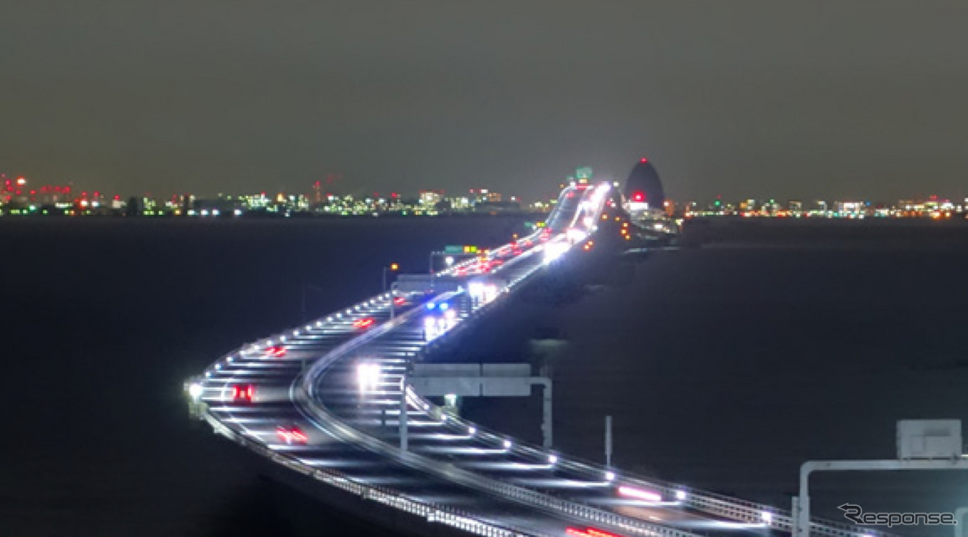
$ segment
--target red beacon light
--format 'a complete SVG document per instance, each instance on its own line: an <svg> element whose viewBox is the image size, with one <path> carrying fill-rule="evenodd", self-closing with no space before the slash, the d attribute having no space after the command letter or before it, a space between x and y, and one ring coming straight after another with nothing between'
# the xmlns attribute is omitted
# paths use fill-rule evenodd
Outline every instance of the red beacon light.
<svg viewBox="0 0 968 537"><path fill-rule="evenodd" d="M632 196L632 201L637 202L642 202L646 201L645 193L641 192L634 192Z"/></svg>

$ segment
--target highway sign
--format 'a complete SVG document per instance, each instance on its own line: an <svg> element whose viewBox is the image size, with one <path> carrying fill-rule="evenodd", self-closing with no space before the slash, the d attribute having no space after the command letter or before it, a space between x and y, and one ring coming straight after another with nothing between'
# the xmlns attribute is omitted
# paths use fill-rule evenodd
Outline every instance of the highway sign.
<svg viewBox="0 0 968 537"><path fill-rule="evenodd" d="M447 245L444 249L443 253L448 254L474 254L478 253L479 249L476 245Z"/></svg>

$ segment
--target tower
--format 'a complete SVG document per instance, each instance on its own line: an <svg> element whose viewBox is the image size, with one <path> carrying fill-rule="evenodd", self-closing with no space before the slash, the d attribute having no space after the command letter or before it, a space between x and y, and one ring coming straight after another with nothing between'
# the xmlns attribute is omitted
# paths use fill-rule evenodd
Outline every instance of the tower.
<svg viewBox="0 0 968 537"><path fill-rule="evenodd" d="M641 158L632 170L625 187L625 196L630 203L638 205L645 209L663 210L665 197L661 181L655 168L647 158Z"/></svg>

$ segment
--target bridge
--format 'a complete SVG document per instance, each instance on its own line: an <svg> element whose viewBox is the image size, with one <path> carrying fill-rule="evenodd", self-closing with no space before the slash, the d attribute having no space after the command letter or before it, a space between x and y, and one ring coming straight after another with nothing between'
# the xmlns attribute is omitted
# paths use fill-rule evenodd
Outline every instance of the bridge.
<svg viewBox="0 0 968 537"><path fill-rule="evenodd" d="M202 374L186 382L192 413L218 433L251 452L291 481L372 522L408 534L560 537L663 536L792 533L794 520L790 511L650 478L570 457L547 446L535 446L463 419L417 393L411 380L416 365L433 363L441 344L453 341L483 317L497 315L513 295L548 273L601 252L610 252L658 238L633 219L626 197L611 183L568 185L555 207L539 230L426 277L409 279L392 289L302 325L245 345L217 359ZM808 533L833 537L877 537L887 534L814 518ZM668 227L658 237L668 237Z"/></svg>

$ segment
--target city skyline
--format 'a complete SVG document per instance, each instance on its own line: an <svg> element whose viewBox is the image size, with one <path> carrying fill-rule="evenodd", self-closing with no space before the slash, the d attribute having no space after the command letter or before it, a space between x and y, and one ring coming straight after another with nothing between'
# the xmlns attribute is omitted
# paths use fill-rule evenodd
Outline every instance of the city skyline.
<svg viewBox="0 0 968 537"><path fill-rule="evenodd" d="M962 154L968 135L968 108L961 97L968 85L968 36L961 29L968 5L947 1L916 6L896 0L877 2L875 18L866 3L780 4L768 1L605 4L575 1L440 5L416 2L352 3L171 2L163 4L50 1L41 6L21 2L5 7L0 27L0 45L13 52L3 58L5 99L0 100L0 168L55 184L71 180L117 192L289 191L336 174L371 191L428 188L460 191L484 184L534 200L551 195L547 180L565 175L578 161L618 180L627 176L631 161L644 155L655 161L672 198L691 199L712 191L732 199L747 195L798 198L870 196L886 200L942 192L959 199L968 194L968 164Z"/></svg>
<svg viewBox="0 0 968 537"><path fill-rule="evenodd" d="M159 216L240 216L254 214L273 216L308 215L339 216L430 216L467 212L487 213L530 212L546 212L553 209L556 199L528 200L486 188L471 189L466 193L448 193L442 190L422 189L414 193L404 192L350 194L327 192L319 181L312 184L310 191L294 192L220 193L214 196L197 195L191 192L164 196L142 195L125 195L75 188L71 185L32 185L23 177L12 179L0 173L0 216L84 216L88 215ZM653 168L643 158L632 175L639 182L626 184L624 195L630 203L643 203L645 199L658 199L667 215L687 218L708 216L861 218L868 217L897 217L963 218L968 210L968 198L960 199L935 195L911 196L890 202L863 197L856 198L786 199L746 197L730 200L720 195L708 195L702 200L678 200L661 196L661 186ZM596 182L591 167L580 167L560 185ZM641 183L641 174L646 168L658 186Z"/></svg>
<svg viewBox="0 0 968 537"><path fill-rule="evenodd" d="M514 202L525 206L540 205L555 201L555 196L529 199L512 193L505 193L481 185L462 191L454 191L417 185L416 190L392 188L384 192L371 191L364 187L354 187L343 181L341 176L332 173L327 180L318 180L293 190L274 190L263 188L248 192L232 191L209 192L193 189L181 192L154 193L150 192L111 192L83 185L75 186L73 181L62 184L45 183L37 184L23 176L9 175L0 170L0 206L15 200L21 203L38 202L37 196L47 200L48 204L69 199L98 198L120 201L132 198L160 200L185 198L208 200L257 196L273 199L280 197L304 197L309 204L321 204L325 198L342 198L398 201L410 203L420 201L429 193L446 200L464 200L457 203L466 206L477 198L487 198L493 202ZM813 197L797 196L782 197L768 194L741 193L731 198L719 193L706 192L694 198L668 197L673 203L698 205L711 208L718 202L738 206L748 202L790 203L841 202L864 202L881 206L893 206L934 201L947 202L954 200L958 206L968 205L968 198L948 193L926 193L909 191L894 199L886 199L862 193L856 196L838 197L829 193ZM550 191L556 191L583 174L588 174L580 180L595 182L606 180L618 185L624 183L626 179L603 179L589 166L574 168L566 177L544 182ZM651 162L645 158L641 158L640 163ZM632 174L636 173L638 166L634 166Z"/></svg>

